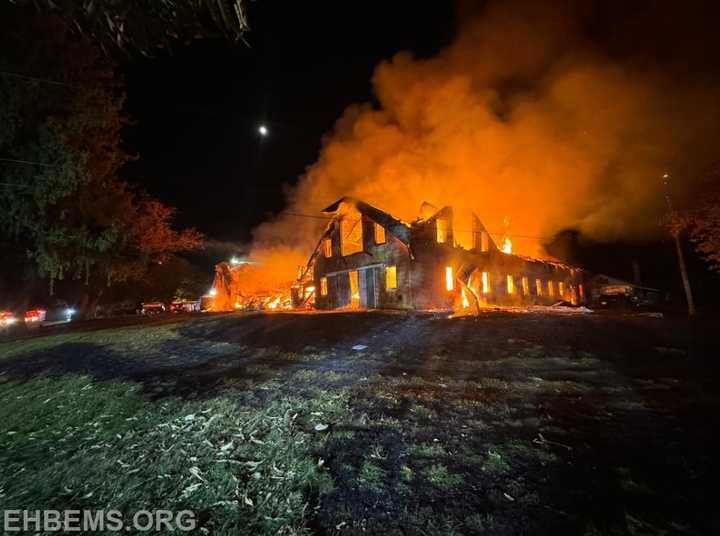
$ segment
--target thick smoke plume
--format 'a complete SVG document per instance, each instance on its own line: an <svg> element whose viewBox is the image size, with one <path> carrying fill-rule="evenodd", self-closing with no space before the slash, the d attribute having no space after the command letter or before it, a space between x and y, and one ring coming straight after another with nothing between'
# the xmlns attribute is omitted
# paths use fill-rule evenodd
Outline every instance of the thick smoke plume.
<svg viewBox="0 0 720 536"><path fill-rule="evenodd" d="M290 195L286 213L256 229L252 256L282 261L279 266L267 265L279 279L293 279L297 266L309 256L324 222L289 214L314 214L343 195L356 196L407 221L415 218L422 201L455 207L459 242L469 241L470 223L463 214L472 209L497 237L508 231L517 252L541 256L543 239L569 227L596 239L638 239L657 232L664 205L661 176L670 170L681 195L693 194L700 170L710 162L720 137L720 110L716 80L660 56L666 51L636 49L634 43L648 41L650 49L670 30L657 21L673 20L676 41L695 30L696 19L684 20L681 13L663 12L656 2L649 12L619 13L618 20L638 21L638 28L654 27L658 32L627 41L635 27L606 30L587 27L587 20L598 20L598 6L591 3L572 9L559 2L501 2L484 3L479 9L463 6L458 10L458 35L452 44L430 59L419 59L404 51L377 66L372 81L378 104L358 104L348 108L324 143L318 161L309 168ZM284 247L282 256L273 253L277 247Z"/></svg>

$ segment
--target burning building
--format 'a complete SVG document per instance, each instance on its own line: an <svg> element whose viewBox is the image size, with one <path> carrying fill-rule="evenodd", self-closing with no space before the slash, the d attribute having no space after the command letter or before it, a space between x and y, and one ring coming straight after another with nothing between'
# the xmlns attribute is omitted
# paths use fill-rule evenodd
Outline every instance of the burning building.
<svg viewBox="0 0 720 536"><path fill-rule="evenodd" d="M354 198L343 197L325 209L329 222L307 264L300 272L298 280L291 290L294 306L305 306L311 303L318 309L357 308L381 308L435 310L455 310L479 308L485 305L515 305L552 304L562 300L576 304L585 303L584 271L559 262L541 260L513 254L510 238L506 236L500 248L476 215L472 214L471 247L467 248L457 245L453 223L453 209L449 206L439 209L425 202L416 221L406 223L381 210Z"/></svg>

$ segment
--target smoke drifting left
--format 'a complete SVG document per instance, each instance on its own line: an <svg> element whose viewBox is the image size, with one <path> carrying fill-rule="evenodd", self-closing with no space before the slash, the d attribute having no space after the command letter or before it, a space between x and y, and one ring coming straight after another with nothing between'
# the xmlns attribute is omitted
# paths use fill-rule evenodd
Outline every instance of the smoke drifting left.
<svg viewBox="0 0 720 536"><path fill-rule="evenodd" d="M377 66L372 82L379 106L360 104L349 107L325 140L317 162L311 166L288 197L288 212L315 213L342 195L353 195L407 220L414 219L422 201L452 205L461 216L455 225L462 232L471 228L461 215L473 210L492 232L504 232L507 220L516 251L532 255L542 255L541 239L571 227L592 238L606 240L643 238L657 232L663 209L661 174L672 170L680 198L698 195L699 176L717 156L720 137L720 84L702 55L690 56L696 60L678 62L674 52L679 48L700 50L712 44L712 33L706 26L704 4L685 4L681 11L671 3L638 4L632 8L607 2L574 4L525 1L500 1L458 6L458 34L453 44L430 59L419 59L404 51ZM324 222L283 214L255 230L251 253L280 279L291 280L315 243ZM665 43L670 20L676 44Z"/></svg>

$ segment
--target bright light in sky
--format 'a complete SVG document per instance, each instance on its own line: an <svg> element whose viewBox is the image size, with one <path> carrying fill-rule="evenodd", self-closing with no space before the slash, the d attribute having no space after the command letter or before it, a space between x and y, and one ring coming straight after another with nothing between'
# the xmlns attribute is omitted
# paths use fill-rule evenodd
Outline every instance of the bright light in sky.
<svg viewBox="0 0 720 536"><path fill-rule="evenodd" d="M264 137L268 135L269 132L267 128L264 124L261 124L258 128L258 132L260 135Z"/></svg>

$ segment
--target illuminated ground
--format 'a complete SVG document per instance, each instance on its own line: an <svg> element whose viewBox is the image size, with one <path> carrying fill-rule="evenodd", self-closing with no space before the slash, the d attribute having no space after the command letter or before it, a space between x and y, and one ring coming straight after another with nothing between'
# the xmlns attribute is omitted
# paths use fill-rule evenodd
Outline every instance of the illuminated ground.
<svg viewBox="0 0 720 536"><path fill-rule="evenodd" d="M147 324L89 331L76 330L0 344L0 499L6 508L191 509L197 512L206 533L471 534L717 534L719 521L712 498L718 475L716 432L720 405L716 387L718 346L702 338L713 322L594 315L574 316L497 312L469 318L395 314L234 315L157 320Z"/></svg>

